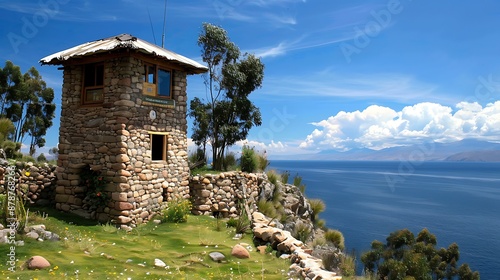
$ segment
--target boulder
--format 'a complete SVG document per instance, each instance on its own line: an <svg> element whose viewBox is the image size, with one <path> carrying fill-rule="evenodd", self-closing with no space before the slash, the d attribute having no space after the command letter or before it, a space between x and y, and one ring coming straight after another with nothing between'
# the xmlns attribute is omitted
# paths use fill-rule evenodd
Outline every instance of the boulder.
<svg viewBox="0 0 500 280"><path fill-rule="evenodd" d="M39 234L34 231L30 231L32 232L28 232L26 235L26 237L34 239L38 239L39 238Z"/></svg>
<svg viewBox="0 0 500 280"><path fill-rule="evenodd" d="M33 256L28 260L26 264L28 268L28 269L32 270L39 269L43 269L51 266L50 264L44 257L40 256Z"/></svg>
<svg viewBox="0 0 500 280"><path fill-rule="evenodd" d="M237 258L244 259L251 257L247 249L244 247L238 244L232 248L232 250L231 255Z"/></svg>

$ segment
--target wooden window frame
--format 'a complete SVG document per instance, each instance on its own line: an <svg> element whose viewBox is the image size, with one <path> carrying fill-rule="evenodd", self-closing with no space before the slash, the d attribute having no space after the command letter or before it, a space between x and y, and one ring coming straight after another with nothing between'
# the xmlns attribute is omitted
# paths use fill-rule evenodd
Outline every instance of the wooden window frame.
<svg viewBox="0 0 500 280"><path fill-rule="evenodd" d="M98 62L96 63L92 63L84 64L82 67L83 72L82 77L82 84L81 103L84 105L98 105L104 103L104 91L105 71L104 62ZM95 101L87 101L87 91L90 90L99 90L99 88L103 92L101 93L102 99ZM94 76L93 81L94 79L93 85L86 85L87 73L86 67L93 66L94 70L93 69ZM97 85L98 78L97 76L98 74L97 67L102 67L102 85Z"/></svg>
<svg viewBox="0 0 500 280"><path fill-rule="evenodd" d="M151 157L152 161L158 162L163 161L163 162L167 162L168 141L168 133L156 132L149 132L150 136L150 143ZM155 159L155 154L156 154L154 150L154 139L156 135L157 138L159 136L163 137L163 141L164 145L162 147L162 152L161 150L162 155L161 159Z"/></svg>
<svg viewBox="0 0 500 280"><path fill-rule="evenodd" d="M170 99L174 99L173 95L174 73L174 69L166 67L156 64L145 62L144 63L144 73L143 77L144 79L144 83L149 84L154 84L154 91L155 89L154 96L157 98ZM169 96L160 95L158 91L160 90L159 87L159 74L160 70L166 71L170 73L169 94ZM155 71L153 78L153 83L149 83L148 78L149 74L149 69L150 67L154 67L154 71Z"/></svg>

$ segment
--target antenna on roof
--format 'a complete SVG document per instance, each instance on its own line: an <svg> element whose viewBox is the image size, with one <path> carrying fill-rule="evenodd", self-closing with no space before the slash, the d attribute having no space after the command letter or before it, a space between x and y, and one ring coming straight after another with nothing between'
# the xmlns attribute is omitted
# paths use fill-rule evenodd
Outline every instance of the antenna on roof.
<svg viewBox="0 0 500 280"><path fill-rule="evenodd" d="M146 6L149 18L151 29L155 45L156 45L156 39L154 30L151 17L150 12L148 6Z"/></svg>
<svg viewBox="0 0 500 280"><path fill-rule="evenodd" d="M165 33L166 19L167 4L167 0L165 0L164 11L163 27L162 36L162 48L164 48Z"/></svg>

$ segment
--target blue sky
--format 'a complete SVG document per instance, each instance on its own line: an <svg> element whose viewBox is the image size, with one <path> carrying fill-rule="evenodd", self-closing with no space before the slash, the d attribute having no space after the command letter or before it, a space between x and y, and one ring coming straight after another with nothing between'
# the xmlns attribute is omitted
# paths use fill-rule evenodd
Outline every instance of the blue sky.
<svg viewBox="0 0 500 280"><path fill-rule="evenodd" d="M308 154L330 149L342 151L357 148L379 149L431 140L447 142L470 138L492 141L500 141L500 43L500 2L492 0L436 1L386 0L349 1L279 0L207 0L183 1L169 0L167 6L165 48L200 61L200 49L196 43L203 21L219 25L228 31L230 37L242 50L260 55L265 65L264 86L250 96L261 110L264 124L250 131L247 143L260 149L265 149L269 155ZM49 85L56 91L56 104L60 106L62 74L56 67L38 65L40 58L82 43L123 33L128 33L154 43L161 44L164 1L78 1L72 0L8 1L0 0L0 63L11 60L24 71L35 65ZM188 83L188 97L206 97L202 76L190 76ZM58 116L47 137L47 149L58 144Z"/></svg>

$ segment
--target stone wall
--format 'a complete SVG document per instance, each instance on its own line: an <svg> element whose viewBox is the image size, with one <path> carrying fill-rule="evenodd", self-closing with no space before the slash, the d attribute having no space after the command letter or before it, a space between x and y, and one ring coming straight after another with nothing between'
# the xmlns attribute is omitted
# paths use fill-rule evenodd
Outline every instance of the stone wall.
<svg viewBox="0 0 500 280"><path fill-rule="evenodd" d="M215 215L219 214L225 217L235 217L240 215L240 206L237 204L241 201L246 201L251 215L256 210L256 204L259 199L264 184L269 184L264 174L257 174L238 172L226 172L215 175L208 174L201 176L193 176L190 181L190 189L193 206L192 212L196 215Z"/></svg>
<svg viewBox="0 0 500 280"><path fill-rule="evenodd" d="M19 189L28 203L42 206L55 205L56 176L54 172L56 167L45 163L43 164L34 164L30 162L26 163L22 162L18 162L12 167L15 167L15 176ZM6 193L5 174L6 170L9 166L9 164L4 164L0 166L0 193Z"/></svg>
<svg viewBox="0 0 500 280"><path fill-rule="evenodd" d="M176 106L164 107L144 104L142 92L144 71L143 60L131 55L104 59L104 103L96 106L85 106L81 104L82 80L82 65L64 65L64 77L57 174L58 180L56 191L56 208L105 221L111 221L120 224L140 223L150 218L161 206L162 202L172 199L173 194L184 197L189 197L189 170L187 156L187 122L186 73L179 70L174 71L173 84L173 94ZM79 175L82 169L87 166L102 173L109 183L106 189L110 202L91 213L83 201L87 190L81 186ZM167 161L153 161L151 154L151 132L167 134ZM155 110L158 116L153 120L148 117L151 110Z"/></svg>

